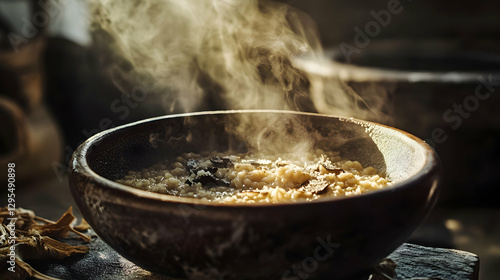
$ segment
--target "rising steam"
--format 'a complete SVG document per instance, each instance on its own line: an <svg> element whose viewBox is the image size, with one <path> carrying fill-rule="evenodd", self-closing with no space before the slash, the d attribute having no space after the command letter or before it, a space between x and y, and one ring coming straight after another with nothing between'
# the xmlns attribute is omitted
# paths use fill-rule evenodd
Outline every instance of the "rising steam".
<svg viewBox="0 0 500 280"><path fill-rule="evenodd" d="M270 1L245 0L147 0L137 1L90 0L96 31L107 34L112 39L107 42L125 63L114 63L111 69L116 75L127 78L148 75L152 77L162 94L166 113L183 112L211 109L288 109L375 119L379 117L384 98L368 104L351 89L337 78L316 76L297 68L293 62L297 55L322 58L322 50L314 22L304 13L287 5Z"/></svg>

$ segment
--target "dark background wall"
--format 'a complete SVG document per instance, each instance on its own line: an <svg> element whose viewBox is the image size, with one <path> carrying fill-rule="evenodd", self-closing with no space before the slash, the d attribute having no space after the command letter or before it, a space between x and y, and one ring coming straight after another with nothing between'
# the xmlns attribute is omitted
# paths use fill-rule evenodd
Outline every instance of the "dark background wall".
<svg viewBox="0 0 500 280"><path fill-rule="evenodd" d="M389 24L382 29L378 38L398 38L415 39L444 38L459 40L467 48L475 46L498 51L498 44L500 40L500 2L484 0L474 1L441 1L419 0L408 0L392 1L388 0L352 1L340 1L318 0L305 1L297 0L281 0L310 14L318 25L324 45L328 47L334 47L343 42L352 42L356 32L352 29L357 26L363 29L366 23L374 19L370 11L387 10L388 4L392 2L399 2L402 9L400 13L393 15Z"/></svg>

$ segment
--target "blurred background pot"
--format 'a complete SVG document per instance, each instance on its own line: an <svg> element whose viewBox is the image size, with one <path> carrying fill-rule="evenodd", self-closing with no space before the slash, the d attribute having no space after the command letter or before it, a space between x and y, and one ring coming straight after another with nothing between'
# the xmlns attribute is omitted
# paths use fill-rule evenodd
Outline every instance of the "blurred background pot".
<svg viewBox="0 0 500 280"><path fill-rule="evenodd" d="M33 29L33 36L23 37L24 33L15 26L8 23L3 12L0 21L0 49L0 165L4 166L13 161L16 165L16 180L20 181L46 175L52 172L52 163L60 161L62 154L62 140L58 127L46 108L43 101L44 91L44 69L42 57L45 49L46 38L43 28ZM8 13L10 7L25 7L22 2L26 4L26 13L33 13L41 10L33 1L19 1L3 7ZM1 173L0 180L6 179L7 173ZM28 9L32 3L33 10Z"/></svg>
<svg viewBox="0 0 500 280"><path fill-rule="evenodd" d="M340 75L340 79L362 96L369 96L374 86L390 91L389 101L393 117L389 124L409 132L423 139L435 148L443 162L444 174L443 204L478 206L496 206L496 198L500 193L497 186L500 176L495 170L500 170L500 115L497 111L500 106L500 55L486 52L463 50L462 45L455 41L437 40L375 40L359 54L350 58L350 64L339 49L330 53L332 62L326 68Z"/></svg>

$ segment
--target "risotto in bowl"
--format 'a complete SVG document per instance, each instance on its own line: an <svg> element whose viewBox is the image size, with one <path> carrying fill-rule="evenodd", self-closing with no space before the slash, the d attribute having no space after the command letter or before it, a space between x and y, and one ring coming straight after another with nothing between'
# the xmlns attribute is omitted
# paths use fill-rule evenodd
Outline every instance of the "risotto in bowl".
<svg viewBox="0 0 500 280"><path fill-rule="evenodd" d="M154 118L111 129L96 135L81 145L72 156L69 179L73 196L82 214L99 236L124 257L144 268L177 279L288 279L340 277L362 273L402 244L431 210L437 199L440 168L436 154L426 143L407 133L379 124L353 119L300 112L251 110L192 113Z"/></svg>

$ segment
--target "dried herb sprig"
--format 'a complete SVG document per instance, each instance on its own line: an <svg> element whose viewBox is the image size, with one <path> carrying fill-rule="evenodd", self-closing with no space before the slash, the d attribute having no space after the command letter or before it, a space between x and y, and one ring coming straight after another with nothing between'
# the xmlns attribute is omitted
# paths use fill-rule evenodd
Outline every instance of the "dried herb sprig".
<svg viewBox="0 0 500 280"><path fill-rule="evenodd" d="M66 238L70 232L76 234L78 237L87 242L91 241L91 237L80 232L90 228L88 224L83 220L79 226L73 226L76 219L72 212L71 206L62 216L59 220L55 222L36 216L33 211L21 208L17 208L13 210L5 208L0 208L0 280L5 279L26 279L30 277L43 280L55 280L55 278L47 276L33 269L26 261L35 260L61 260L73 255L86 253L90 250L88 246L74 246L55 240L58 238ZM8 270L9 253L13 245L15 250L15 267L14 272ZM9 236L15 236L15 243L9 242Z"/></svg>

